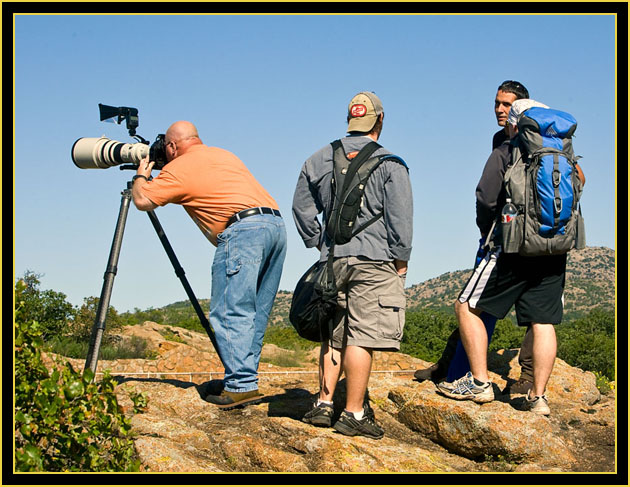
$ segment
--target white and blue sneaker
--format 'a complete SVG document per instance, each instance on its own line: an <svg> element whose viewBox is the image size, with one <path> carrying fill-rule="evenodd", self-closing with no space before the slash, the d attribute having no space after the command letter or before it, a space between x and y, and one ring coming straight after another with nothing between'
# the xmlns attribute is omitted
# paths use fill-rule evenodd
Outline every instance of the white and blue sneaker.
<svg viewBox="0 0 630 487"><path fill-rule="evenodd" d="M458 400L471 400L477 403L486 403L494 400L494 393L491 381L484 384L478 385L475 381L471 372L468 372L465 376L450 383L445 381L441 382L437 385L438 391L450 398Z"/></svg>

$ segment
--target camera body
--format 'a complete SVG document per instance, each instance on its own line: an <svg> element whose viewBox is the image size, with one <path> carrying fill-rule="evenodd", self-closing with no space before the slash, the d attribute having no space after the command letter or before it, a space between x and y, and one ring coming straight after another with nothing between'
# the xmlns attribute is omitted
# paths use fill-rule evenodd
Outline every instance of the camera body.
<svg viewBox="0 0 630 487"><path fill-rule="evenodd" d="M154 168L158 169L162 169L168 162L166 158L165 145L165 134L158 134L155 141L150 147L149 156L150 160L155 162Z"/></svg>
<svg viewBox="0 0 630 487"><path fill-rule="evenodd" d="M164 140L166 134L158 134L154 143L150 145L148 141L136 134L135 130L139 123L138 110L130 107L115 107L99 104L101 121L110 119L119 124L125 119L130 135L140 141L135 143L122 143L103 136L99 138L80 138L72 145L71 156L74 164L81 169L103 169L128 163L132 166L121 166L121 169L135 169L143 158L149 156L150 160L155 162L154 169L161 170L167 163Z"/></svg>

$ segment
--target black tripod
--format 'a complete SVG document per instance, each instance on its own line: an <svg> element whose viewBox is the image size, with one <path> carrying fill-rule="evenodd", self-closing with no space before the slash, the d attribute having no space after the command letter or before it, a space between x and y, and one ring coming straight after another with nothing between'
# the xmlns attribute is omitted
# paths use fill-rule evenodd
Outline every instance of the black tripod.
<svg viewBox="0 0 630 487"><path fill-rule="evenodd" d="M117 272L117 266L127 217L132 196L132 181L128 181L126 190L123 189L120 210L107 266L104 276L104 281L89 346L88 354L84 368L96 372L98 357L101 343L105 328L106 317L110 302L114 278ZM148 215L167 254L174 268L176 276L180 279L189 298L220 359L221 358L214 333L195 296L186 278L185 273L178 260L162 228L154 211L147 211ZM128 167L120 167L125 170Z"/></svg>

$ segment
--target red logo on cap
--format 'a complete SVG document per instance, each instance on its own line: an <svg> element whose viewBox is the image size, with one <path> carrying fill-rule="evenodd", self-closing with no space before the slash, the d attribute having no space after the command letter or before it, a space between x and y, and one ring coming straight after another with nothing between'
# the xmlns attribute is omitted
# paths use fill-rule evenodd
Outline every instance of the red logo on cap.
<svg viewBox="0 0 630 487"><path fill-rule="evenodd" d="M365 105L361 104L356 104L351 107L350 111L351 117L362 117L366 115L367 111L367 109Z"/></svg>

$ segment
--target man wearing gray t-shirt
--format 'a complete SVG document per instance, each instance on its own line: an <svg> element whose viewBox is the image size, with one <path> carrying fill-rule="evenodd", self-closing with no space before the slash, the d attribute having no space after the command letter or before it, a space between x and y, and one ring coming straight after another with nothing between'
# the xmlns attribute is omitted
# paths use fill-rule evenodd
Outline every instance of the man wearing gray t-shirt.
<svg viewBox="0 0 630 487"><path fill-rule="evenodd" d="M356 228L376 217L375 221L344 244L334 245L334 270L338 293L332 340L321 344L320 361L320 391L312 409L303 416L303 421L318 426L331 426L333 413L333 395L342 369L346 375L347 391L345 409L334 425L335 430L350 436L360 435L375 439L381 438L385 432L376 422L366 394L371 368L373 351L398 351L402 340L406 302L404 286L412 239L413 202L407 165L399 158L393 157L383 161L369 177L356 223ZM320 251L320 260L326 260L331 243L324 227L332 209L333 148L329 143L307 159L302 168L294 194L293 215L299 233L307 247L317 247ZM352 99L348 107L348 135L340 140L347 159L351 159L366 145L379 139L383 125L384 111L380 100L373 92L361 92ZM378 156L392 153L379 146L372 156Z"/></svg>

